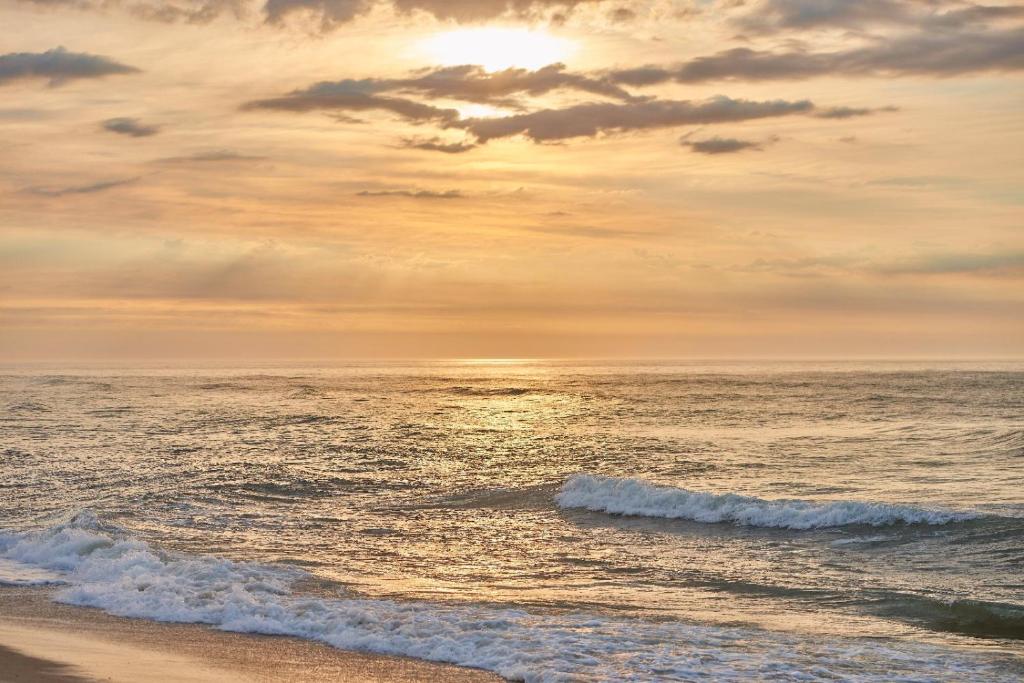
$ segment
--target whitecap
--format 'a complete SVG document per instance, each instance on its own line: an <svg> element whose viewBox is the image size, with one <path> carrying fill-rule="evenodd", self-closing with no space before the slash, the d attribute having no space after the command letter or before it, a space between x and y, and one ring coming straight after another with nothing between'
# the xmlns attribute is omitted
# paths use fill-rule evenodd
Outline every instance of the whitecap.
<svg viewBox="0 0 1024 683"><path fill-rule="evenodd" d="M792 499L771 500L731 493L719 494L653 484L640 479L579 474L568 478L555 498L558 506L625 515L689 520L706 523L732 522L737 525L800 530L860 525L880 527L897 524L941 525L978 518L981 514L885 503L849 501L816 501Z"/></svg>

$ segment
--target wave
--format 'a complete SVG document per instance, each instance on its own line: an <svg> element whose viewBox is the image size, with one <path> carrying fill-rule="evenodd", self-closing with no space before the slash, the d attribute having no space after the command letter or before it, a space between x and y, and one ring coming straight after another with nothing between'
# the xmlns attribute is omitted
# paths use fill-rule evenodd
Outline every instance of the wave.
<svg viewBox="0 0 1024 683"><path fill-rule="evenodd" d="M731 522L737 525L800 530L862 525L879 527L900 524L941 525L978 518L981 514L892 504L849 501L821 502L802 500L769 500L735 494L716 494L654 484L638 479L579 474L568 478L555 498L559 506L565 508L579 508L615 514L688 520L707 523Z"/></svg>
<svg viewBox="0 0 1024 683"><path fill-rule="evenodd" d="M879 615L920 623L934 630L963 634L981 638L994 638L1024 640L1024 605L1020 605L964 599L944 600L916 595L892 594L884 596L884 602L873 611Z"/></svg>
<svg viewBox="0 0 1024 683"><path fill-rule="evenodd" d="M7 405L7 411L13 413L46 413L51 412L50 408L44 404L33 401L25 401Z"/></svg>
<svg viewBox="0 0 1024 683"><path fill-rule="evenodd" d="M983 680L997 682L1017 680L1018 672L983 654L919 644L799 636L739 627L721 627L670 621L647 621L593 614L535 614L520 609L302 595L294 589L310 576L297 568L162 551L85 512L47 529L24 533L0 532L0 558L56 572L69 584L56 590L55 599L63 603L100 608L115 615L164 621L208 624L223 630L298 637L319 641L339 648L403 656L487 669L509 679L540 683L587 680L742 681L768 679L814 681L853 680L872 682L898 679L940 681Z"/></svg>
<svg viewBox="0 0 1024 683"><path fill-rule="evenodd" d="M526 395L533 392L530 388L522 387L484 387L462 386L454 386L445 389L444 391L453 395L473 397L513 397Z"/></svg>

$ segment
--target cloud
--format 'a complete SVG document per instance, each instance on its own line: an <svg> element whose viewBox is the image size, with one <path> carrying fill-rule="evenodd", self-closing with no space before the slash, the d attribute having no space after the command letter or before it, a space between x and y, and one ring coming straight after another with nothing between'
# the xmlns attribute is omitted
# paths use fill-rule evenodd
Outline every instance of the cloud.
<svg viewBox="0 0 1024 683"><path fill-rule="evenodd" d="M830 119L845 119L865 116L869 116L876 113L887 112L894 112L899 111L898 107L889 106L876 108L865 108L859 107L837 106L822 109L816 112L815 116L819 118Z"/></svg>
<svg viewBox="0 0 1024 683"><path fill-rule="evenodd" d="M536 225L532 226L523 226L523 230L531 232L557 236L593 239L623 239L632 240L655 237L657 232L648 232L626 228L602 227L583 225L569 225L565 226L555 225Z"/></svg>
<svg viewBox="0 0 1024 683"><path fill-rule="evenodd" d="M450 19L466 22L482 21L508 15L513 15L521 17L533 16L540 12L555 10L565 12L584 4L597 4L603 0L393 0L393 5L398 11L405 12L423 11L431 14L440 19Z"/></svg>
<svg viewBox="0 0 1024 683"><path fill-rule="evenodd" d="M521 134L536 142L546 142L581 137L593 137L601 134L690 125L728 123L812 112L815 106L809 101L759 101L741 100L720 96L703 102L658 100L624 104L604 103L581 104L561 109L549 109L501 118L470 119L449 123L449 126L466 129L482 142Z"/></svg>
<svg viewBox="0 0 1024 683"><path fill-rule="evenodd" d="M630 102L639 99L605 78L594 78L584 75L566 72L565 64L557 63L532 71L520 68L513 68L491 73L480 66L468 65L437 69L411 79L376 82L387 85L388 90L415 91L431 98L448 98L480 103L516 105L507 99L511 95L524 94L539 96L555 90L570 89Z"/></svg>
<svg viewBox="0 0 1024 683"><path fill-rule="evenodd" d="M267 109L296 112L315 111L389 111L417 124L433 123L442 129L467 131L475 140L448 142L439 137L404 138L401 147L452 154L465 153L491 140L522 135L538 143L656 128L734 122L796 114L814 114L823 118L843 119L891 109L836 107L817 110L811 101L751 101L719 96L703 102L637 98L617 87L608 89L609 75L596 77L567 73L562 63L536 70L511 69L489 74L476 65L427 70L409 79L350 79L321 82L280 97L252 101L242 106L244 110ZM508 104L507 96L524 93L537 94L564 87L608 95L621 101L611 102L588 102L555 109L549 108L503 116L461 118L457 109L445 108L409 98L412 93L432 98ZM716 144L692 147L697 151L713 150Z"/></svg>
<svg viewBox="0 0 1024 683"><path fill-rule="evenodd" d="M313 17L319 23L321 30L328 31L352 20L357 16L366 13L373 4L366 0L268 0L264 6L264 13L266 22L272 24L282 24L287 17L296 14L307 14Z"/></svg>
<svg viewBox="0 0 1024 683"><path fill-rule="evenodd" d="M1008 250L986 253L945 253L933 254L902 262L878 266L876 270L885 274L968 274L991 275L1024 275L1024 251L1015 251Z"/></svg>
<svg viewBox="0 0 1024 683"><path fill-rule="evenodd" d="M763 150L762 143L732 138L713 137L708 139L691 141L685 136L679 142L696 152L709 155L736 153L745 150Z"/></svg>
<svg viewBox="0 0 1024 683"><path fill-rule="evenodd" d="M435 151L450 154L457 154L464 153L476 148L476 144L465 142L461 142L447 143L437 137L426 139L407 139L403 141L403 147L412 149L416 149L430 151Z"/></svg>
<svg viewBox="0 0 1024 683"><path fill-rule="evenodd" d="M102 192L111 189L136 183L141 179L138 177L105 181L86 185L57 188L38 187L26 188L25 192L31 194L49 197L60 197L70 195L92 194Z"/></svg>
<svg viewBox="0 0 1024 683"><path fill-rule="evenodd" d="M863 259L855 256L840 254L833 255L778 258L758 258L744 266L740 270L777 273L792 276L805 277L811 274L820 274L824 271L840 270L847 271L864 267L865 263Z"/></svg>
<svg viewBox="0 0 1024 683"><path fill-rule="evenodd" d="M266 157L255 155L247 155L227 150L216 150L212 151L201 152L190 155L163 158L156 161L159 163L203 163L236 162L255 161L264 160Z"/></svg>
<svg viewBox="0 0 1024 683"><path fill-rule="evenodd" d="M147 137L155 135L159 132L160 128L154 125L148 125L141 123L138 119L126 117L120 117L104 120L101 125L103 129L118 134L134 137Z"/></svg>
<svg viewBox="0 0 1024 683"><path fill-rule="evenodd" d="M458 112L453 109L440 108L403 98L378 95L366 92L361 81L341 81L339 82L321 82L302 90L298 90L281 97L252 101L242 106L245 110L263 109L298 112L321 110L328 111L365 111L378 110L391 112L409 120L417 122L438 121L450 121L458 118Z"/></svg>
<svg viewBox="0 0 1024 683"><path fill-rule="evenodd" d="M1024 17L1024 5L1005 5L997 6L970 5L966 7L949 11L939 14L935 14L928 18L927 24L936 29L943 29L958 28L974 24L987 24L1004 20Z"/></svg>
<svg viewBox="0 0 1024 683"><path fill-rule="evenodd" d="M0 55L0 85L20 80L35 79L47 79L52 88L73 80L97 78L112 75L136 73L138 69L117 62L103 56L69 52L63 46L40 53L11 53Z"/></svg>
<svg viewBox="0 0 1024 683"><path fill-rule="evenodd" d="M959 3L946 0L930 0L926 2L909 2L905 0L762 0L753 4L750 10L733 19L733 23L747 33L768 34L783 31L804 31L810 29L841 29L856 30L871 26L894 26L944 28L960 28L1024 16L1024 7L1018 5L992 6Z"/></svg>
<svg viewBox="0 0 1024 683"><path fill-rule="evenodd" d="M951 176L921 175L917 176L894 176L881 178L869 181L865 184L872 186L906 188L944 187L948 187L965 184L966 179L961 177Z"/></svg>
<svg viewBox="0 0 1024 683"><path fill-rule="evenodd" d="M122 8L133 16L144 20L165 23L207 24L224 14L229 14L240 20L250 13L251 0L20 0L47 8L60 6L83 10L89 10L103 12L113 8Z"/></svg>
<svg viewBox="0 0 1024 683"><path fill-rule="evenodd" d="M909 4L898 0L763 0L754 4L752 10L736 18L734 22L745 31L766 33L786 29L801 29L831 27L852 28L874 23L905 23L914 15Z"/></svg>
<svg viewBox="0 0 1024 683"><path fill-rule="evenodd" d="M37 121L52 117L52 112L42 109L19 107L13 108L0 108L0 121Z"/></svg>
<svg viewBox="0 0 1024 683"><path fill-rule="evenodd" d="M461 22L478 22L501 17L540 18L546 13L571 11L575 6L586 4L598 4L604 0L267 0L260 9L264 22L271 25L281 25L296 17L312 21L323 32L331 31L379 8L387 8L402 14L424 12L442 20L453 20ZM225 14L241 18L250 14L250 3L245 0L22 0L46 7L60 5L102 11L118 5L140 19L169 23L182 22L196 24L208 23Z"/></svg>
<svg viewBox="0 0 1024 683"><path fill-rule="evenodd" d="M419 12L428 13L441 20L453 20L461 22L478 22L505 16L534 17L539 13L552 10L567 11L580 4L596 4L602 0L267 0L264 10L266 21L271 24L280 24L293 15L306 15L319 24L321 30L328 31L369 12L379 6L389 6L398 13L409 14Z"/></svg>
<svg viewBox="0 0 1024 683"><path fill-rule="evenodd" d="M248 13L248 2L244 0L179 0L172 2L157 0L144 1L127 4L131 14L142 19L167 23L182 22L192 24L205 24L226 13L231 14L240 19ZM101 10L111 4L111 0L106 0L102 3L94 2L94 6Z"/></svg>
<svg viewBox="0 0 1024 683"><path fill-rule="evenodd" d="M892 260L876 261L867 259L863 255L843 254L797 258L758 259L746 266L746 270L774 272L803 276L809 273L820 273L828 270L854 272L881 275L969 275L1018 277L1024 275L1024 251L1016 250L985 252L939 252Z"/></svg>
<svg viewBox="0 0 1024 683"><path fill-rule="evenodd" d="M650 65L640 67L618 70L611 73L610 78L615 82L634 87L642 87L661 84L673 79L673 72L667 68Z"/></svg>
<svg viewBox="0 0 1024 683"><path fill-rule="evenodd" d="M636 19L637 15L635 11L627 7L620 7L613 10L609 13L609 19L614 23L627 23Z"/></svg>
<svg viewBox="0 0 1024 683"><path fill-rule="evenodd" d="M674 68L650 66L618 71L608 75L613 82L634 86L647 86L672 81L687 83L727 80L761 81L776 80L793 80L824 76L944 76L991 71L1024 71L1024 27L1004 30L966 32L924 32L895 37L866 46L832 52L812 52L801 49L771 51L737 48L694 59Z"/></svg>
<svg viewBox="0 0 1024 683"><path fill-rule="evenodd" d="M519 95L539 96L557 90L575 90L625 101L645 99L636 97L603 76L598 78L567 72L564 64L552 64L536 70L512 68L490 73L481 66L467 65L437 68L422 71L413 77L400 79L349 79L333 82L321 82L304 91L291 94L312 97L328 95L371 98L380 97L388 93L405 95L414 94L431 99L449 99L514 108L520 105L512 96Z"/></svg>
<svg viewBox="0 0 1024 683"><path fill-rule="evenodd" d="M462 193L457 190L441 191L443 192L423 190L391 190L373 191L365 190L357 193L357 196L366 197L402 197L420 199L458 199L463 198Z"/></svg>

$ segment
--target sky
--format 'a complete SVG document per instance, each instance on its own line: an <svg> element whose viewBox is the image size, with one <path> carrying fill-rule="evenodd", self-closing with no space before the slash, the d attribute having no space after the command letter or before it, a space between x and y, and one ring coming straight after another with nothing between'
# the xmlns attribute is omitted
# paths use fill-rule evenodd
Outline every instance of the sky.
<svg viewBox="0 0 1024 683"><path fill-rule="evenodd" d="M955 0L265 0L0 0L0 360L235 358L650 357L712 358L1019 358L1024 354L1024 2L997 0L991 5Z"/></svg>

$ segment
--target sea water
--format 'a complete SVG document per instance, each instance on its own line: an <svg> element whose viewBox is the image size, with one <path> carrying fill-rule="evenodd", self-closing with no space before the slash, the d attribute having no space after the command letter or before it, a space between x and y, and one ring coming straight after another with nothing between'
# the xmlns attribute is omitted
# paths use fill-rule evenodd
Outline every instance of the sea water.
<svg viewBox="0 0 1024 683"><path fill-rule="evenodd" d="M55 586L55 600L132 617L207 624L227 630L299 636L341 647L477 666L524 681L698 680L1020 681L1024 673L1024 366L1011 363L618 363L484 361L321 365L0 367L0 584Z"/></svg>

